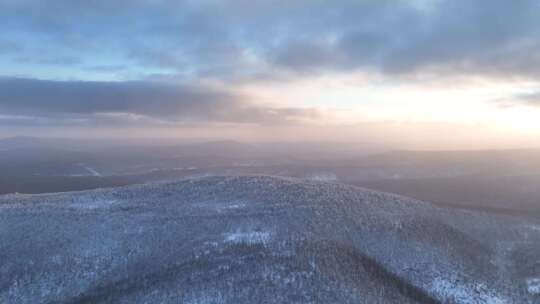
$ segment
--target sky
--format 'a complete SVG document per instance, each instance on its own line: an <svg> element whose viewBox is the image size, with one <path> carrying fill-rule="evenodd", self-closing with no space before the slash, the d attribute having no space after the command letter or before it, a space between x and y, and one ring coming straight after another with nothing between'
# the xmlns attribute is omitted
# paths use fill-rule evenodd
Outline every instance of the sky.
<svg viewBox="0 0 540 304"><path fill-rule="evenodd" d="M251 140L384 142L429 148L523 147L540 145L540 0L331 0L270 1L266 0L128 0L58 1L0 0L0 136L28 135L70 137L146 137L225 138Z"/></svg>

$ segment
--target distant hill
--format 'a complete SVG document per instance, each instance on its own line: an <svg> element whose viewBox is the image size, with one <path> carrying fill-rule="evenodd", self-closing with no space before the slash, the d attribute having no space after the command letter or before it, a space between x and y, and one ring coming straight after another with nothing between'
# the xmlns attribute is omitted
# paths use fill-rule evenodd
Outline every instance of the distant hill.
<svg viewBox="0 0 540 304"><path fill-rule="evenodd" d="M38 144L42 141L39 138L26 136L15 136L17 137L12 137L0 139L0 148L7 149L25 148L33 146Z"/></svg>
<svg viewBox="0 0 540 304"><path fill-rule="evenodd" d="M462 174L467 173L483 174L508 170L514 171L535 169L540 171L540 149L523 149L503 150L482 150L440 151L416 151L398 150L379 154L375 154L365 158L362 162L372 165L383 164L387 166L392 165L423 167L430 168L445 167L463 170ZM457 171L455 174L461 173Z"/></svg>
<svg viewBox="0 0 540 304"><path fill-rule="evenodd" d="M540 221L473 211L438 208L430 204L398 196L335 183L310 182L298 179L263 176L221 176L80 192L34 195L0 195L0 303L474 303L538 303L540 297Z"/></svg>

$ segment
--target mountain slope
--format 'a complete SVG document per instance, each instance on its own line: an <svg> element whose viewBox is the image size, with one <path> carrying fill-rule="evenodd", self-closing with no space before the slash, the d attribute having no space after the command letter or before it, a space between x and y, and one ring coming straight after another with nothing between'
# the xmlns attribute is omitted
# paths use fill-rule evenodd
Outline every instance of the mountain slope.
<svg viewBox="0 0 540 304"><path fill-rule="evenodd" d="M0 303L496 303L538 303L540 296L537 291L540 271L540 222L528 219L468 211L441 209L419 201L349 186L264 176L236 176L232 177L210 177L166 183L141 185L115 189L41 195L11 195L0 197Z"/></svg>

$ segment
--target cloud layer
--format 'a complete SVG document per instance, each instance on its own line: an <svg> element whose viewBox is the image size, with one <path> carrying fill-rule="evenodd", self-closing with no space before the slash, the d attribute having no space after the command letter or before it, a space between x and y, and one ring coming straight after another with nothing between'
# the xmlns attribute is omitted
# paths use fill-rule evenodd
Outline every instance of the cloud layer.
<svg viewBox="0 0 540 304"><path fill-rule="evenodd" d="M504 0L362 1L343 0L333 1L310 0L290 1L278 5L273 1L213 1L73 1L8 1L0 2L0 17L4 22L4 31L10 33L0 45L2 52L11 52L14 59L52 65L78 65L89 68L104 65L111 61L118 67L126 63L174 73L190 78L207 76L228 79L240 76L254 76L265 73L365 69L388 73L409 73L435 70L439 73L474 73L491 76L539 77L540 49L540 2L533 0L518 0L510 2ZM22 48L26 50L24 57L19 54ZM43 42L52 47L43 49Z"/></svg>
<svg viewBox="0 0 540 304"><path fill-rule="evenodd" d="M334 1L312 0L283 1L221 0L152 0L88 1L56 0L50 1L0 0L0 17L3 34L0 38L0 64L4 66L0 81L0 114L11 123L18 117L37 117L46 121L59 120L92 124L101 121L121 124L127 121L147 124L202 123L241 123L278 124L316 119L321 112L292 105L282 108L273 108L260 104L250 96L238 94L235 86L256 81L289 82L309 76L331 73L363 73L380 75L390 83L409 76L426 75L439 79L455 76L540 81L540 3L536 0L412 0ZM209 81L220 83L226 90L203 85ZM522 97L523 102L537 104L531 97Z"/></svg>
<svg viewBox="0 0 540 304"><path fill-rule="evenodd" d="M518 106L533 107L540 107L540 91L533 91L535 92L530 92L518 94L505 99L495 100L499 105L504 108L509 108Z"/></svg>
<svg viewBox="0 0 540 304"><path fill-rule="evenodd" d="M205 122L232 123L251 123L263 125L292 123L317 117L319 113L310 109L265 107L251 103L245 97L225 90L221 90L201 85L181 85L169 83L141 81L120 82L55 81L13 78L0 79L0 112L4 114L4 120L22 118L34 117L38 119L50 118L64 122L97 122L110 124L136 122L143 125L147 123L162 124L198 123Z"/></svg>

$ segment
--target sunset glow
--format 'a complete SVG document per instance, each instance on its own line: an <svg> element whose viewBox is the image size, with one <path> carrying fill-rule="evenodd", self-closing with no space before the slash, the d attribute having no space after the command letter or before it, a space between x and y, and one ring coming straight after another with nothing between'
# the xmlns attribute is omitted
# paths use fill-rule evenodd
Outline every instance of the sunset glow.
<svg viewBox="0 0 540 304"><path fill-rule="evenodd" d="M510 5L503 1L345 1L338 3L319 1L299 1L277 6L268 1L141 1L119 4L94 3L77 6L68 1L55 1L45 10L39 2L0 1L0 14L9 35L0 38L0 123L2 136L48 133L55 136L61 130L90 135L102 133L121 136L143 134L152 137L199 137L185 129L212 130L214 135L239 139L249 134L253 138L280 140L275 130L303 130L308 133L320 133L317 128L326 127L361 141L363 135L350 126L383 123L406 125L412 130L418 125L432 124L434 130L443 125L468 130L476 136L514 137L535 147L540 131L540 75L535 67L539 66L540 36L538 14L540 7L536 1L520 1ZM515 143L499 140L500 147L513 147ZM59 15L52 19L43 12L57 10Z"/></svg>

